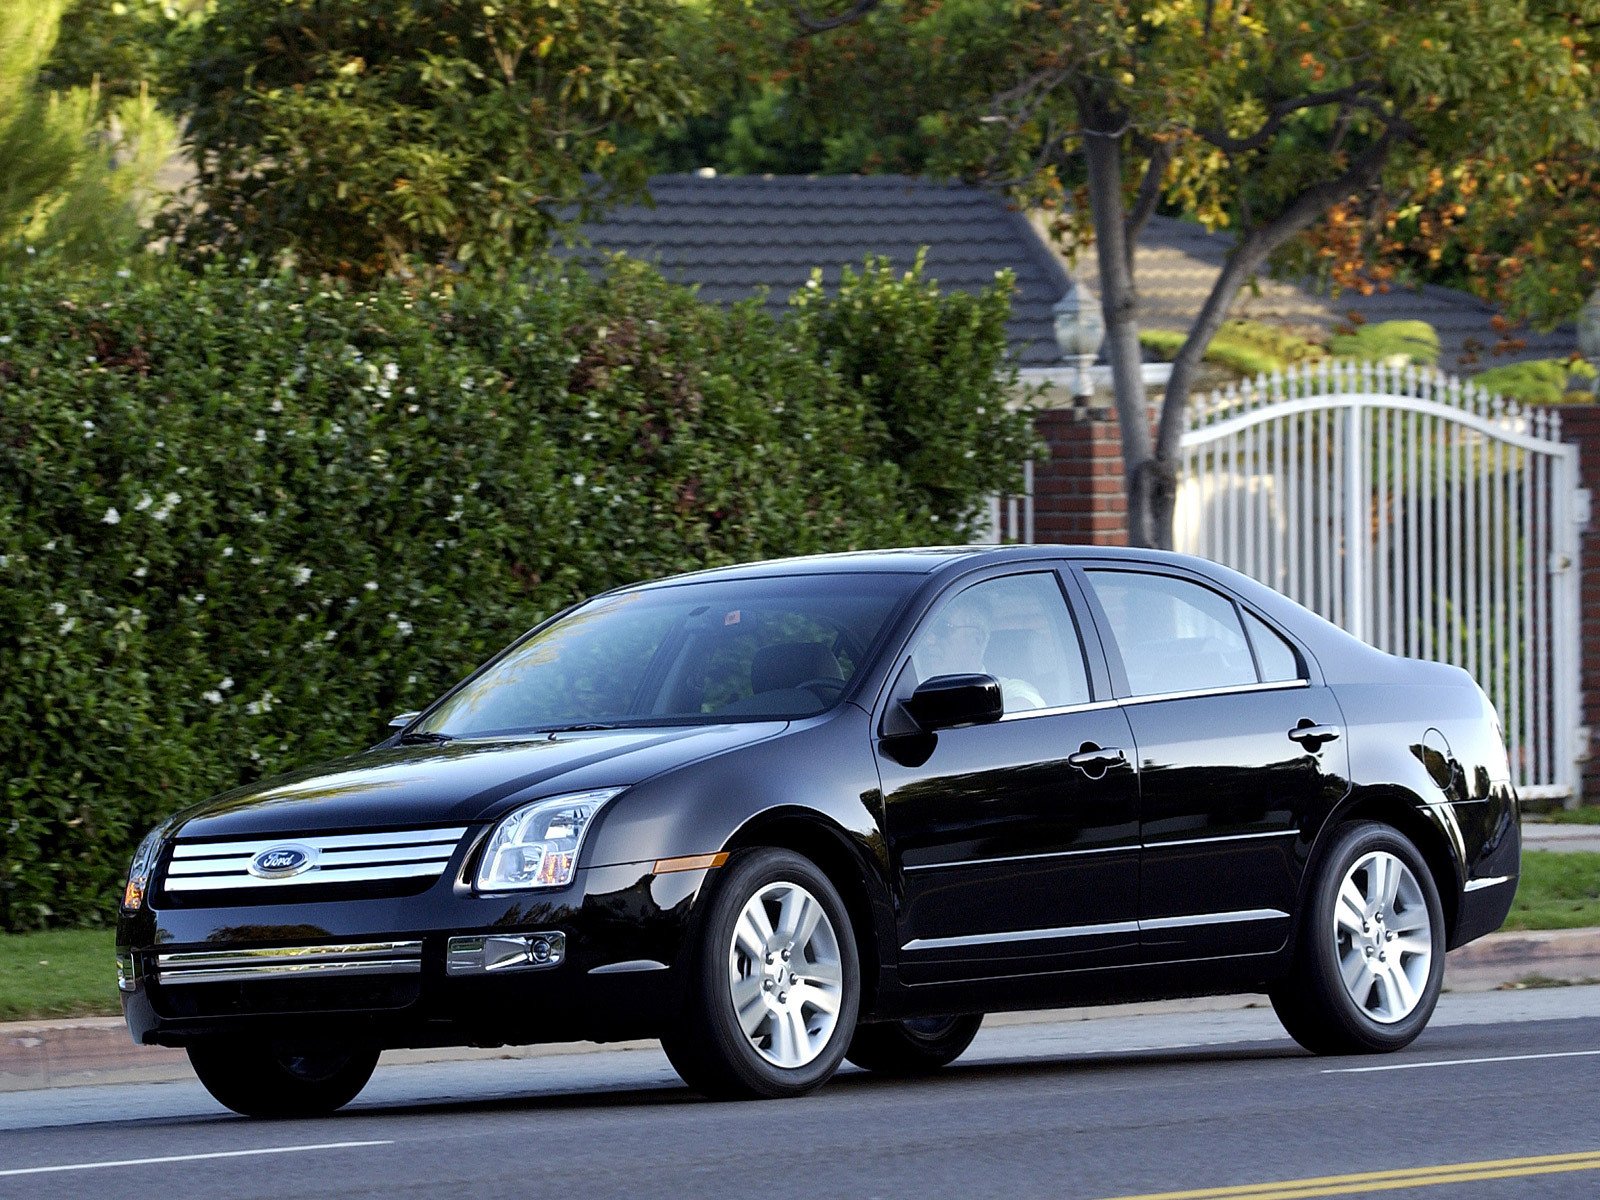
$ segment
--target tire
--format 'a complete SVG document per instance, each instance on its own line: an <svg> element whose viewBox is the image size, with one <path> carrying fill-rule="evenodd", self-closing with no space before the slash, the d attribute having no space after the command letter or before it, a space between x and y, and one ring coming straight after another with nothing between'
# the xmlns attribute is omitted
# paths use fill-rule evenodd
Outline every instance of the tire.
<svg viewBox="0 0 1600 1200"><path fill-rule="evenodd" d="M828 1080L839 1067L857 1022L860 986L856 944L845 907L828 878L807 859L785 850L759 849L737 854L720 874L687 959L683 1010L661 1041L672 1064L689 1087L716 1099L782 1098L807 1094Z"/></svg>
<svg viewBox="0 0 1600 1200"><path fill-rule="evenodd" d="M932 1073L958 1058L970 1046L983 1021L983 1014L966 1014L922 1020L904 1020L859 1025L846 1053L846 1058L861 1068L881 1074L905 1077Z"/></svg>
<svg viewBox="0 0 1600 1200"><path fill-rule="evenodd" d="M1314 1054L1333 1055L1392 1052L1408 1046L1425 1027L1435 1007L1442 984L1445 960L1445 933L1442 906L1432 874L1414 845L1394 828L1372 822L1354 822L1336 830L1313 883L1300 924L1290 973L1269 991L1273 1006L1288 1033Z"/></svg>
<svg viewBox="0 0 1600 1200"><path fill-rule="evenodd" d="M242 1115L259 1118L315 1117L330 1114L350 1102L370 1080L379 1056L379 1050L277 1042L207 1041L187 1047L192 1067L209 1093L221 1104Z"/></svg>

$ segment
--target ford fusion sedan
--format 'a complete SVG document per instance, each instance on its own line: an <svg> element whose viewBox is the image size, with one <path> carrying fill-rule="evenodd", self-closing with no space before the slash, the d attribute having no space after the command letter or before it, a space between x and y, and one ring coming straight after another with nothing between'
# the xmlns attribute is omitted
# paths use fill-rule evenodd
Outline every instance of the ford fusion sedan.
<svg viewBox="0 0 1600 1200"><path fill-rule="evenodd" d="M330 1112L360 1092L384 1048L658 1038L685 1081L710 1096L780 1097L816 1089L847 1059L875 1072L925 1073L961 1055L987 1012L1213 992L1266 991L1290 1035L1318 1054L1393 1051L1415 1039L1436 1006L1446 951L1499 927L1511 905L1520 867L1520 818L1495 710L1464 671L1379 653L1255 581L1199 559L1156 552L1043 546L904 550L774 561L677 577L608 592L545 621L369 751L231 791L166 819L138 848L121 906L117 955L123 1010L136 1042L185 1047L201 1081L223 1105L260 1117Z"/></svg>

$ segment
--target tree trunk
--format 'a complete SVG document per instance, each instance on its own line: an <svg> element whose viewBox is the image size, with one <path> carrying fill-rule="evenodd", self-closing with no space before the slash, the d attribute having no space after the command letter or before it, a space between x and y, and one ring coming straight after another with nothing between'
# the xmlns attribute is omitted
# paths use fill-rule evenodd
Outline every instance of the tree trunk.
<svg viewBox="0 0 1600 1200"><path fill-rule="evenodd" d="M1159 546L1159 479L1146 390L1143 383L1130 246L1126 244L1126 204L1123 190L1121 136L1107 131L1120 127L1121 116L1087 104L1083 105L1085 130L1084 148L1100 278L1102 309L1106 331L1106 352L1112 368L1113 390L1124 462L1130 544L1137 546ZM1170 543L1170 511L1166 523Z"/></svg>

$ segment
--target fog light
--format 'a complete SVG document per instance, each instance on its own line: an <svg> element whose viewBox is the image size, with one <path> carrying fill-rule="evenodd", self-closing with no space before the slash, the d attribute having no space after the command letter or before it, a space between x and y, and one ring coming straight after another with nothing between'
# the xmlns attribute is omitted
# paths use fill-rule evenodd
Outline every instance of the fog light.
<svg viewBox="0 0 1600 1200"><path fill-rule="evenodd" d="M446 969L447 975L456 976L553 967L559 965L565 958L565 935L559 931L522 935L483 935L450 937L447 948Z"/></svg>
<svg viewBox="0 0 1600 1200"><path fill-rule="evenodd" d="M138 990L138 981L135 963L131 953L123 952L117 952L116 957L118 989L125 992L133 992Z"/></svg>

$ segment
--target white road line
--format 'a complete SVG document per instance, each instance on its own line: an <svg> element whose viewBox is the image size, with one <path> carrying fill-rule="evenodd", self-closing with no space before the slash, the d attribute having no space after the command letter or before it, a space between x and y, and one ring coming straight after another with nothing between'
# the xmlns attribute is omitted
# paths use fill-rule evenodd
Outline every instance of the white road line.
<svg viewBox="0 0 1600 1200"><path fill-rule="evenodd" d="M1600 1049L1576 1051L1476 1058L1457 1060L1430 1061L1352 1068L1325 1069L1320 1073L1365 1073L1463 1065L1589 1056L1600 1055Z"/></svg>
<svg viewBox="0 0 1600 1200"><path fill-rule="evenodd" d="M0 1177L124 1167L252 1156L293 1153L350 1148L394 1145L392 1140L354 1141L168 1156L0 1170Z"/></svg>

